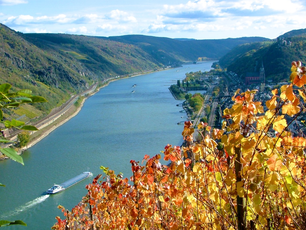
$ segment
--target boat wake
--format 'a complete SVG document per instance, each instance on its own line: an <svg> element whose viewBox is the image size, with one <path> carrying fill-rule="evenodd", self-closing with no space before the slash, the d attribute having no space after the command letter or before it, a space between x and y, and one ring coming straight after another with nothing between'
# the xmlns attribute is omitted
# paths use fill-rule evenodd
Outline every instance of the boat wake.
<svg viewBox="0 0 306 230"><path fill-rule="evenodd" d="M48 194L44 195L43 195L33 200L28 202L25 204L21 206L16 208L15 210L10 212L3 215L1 215L0 219L4 219L9 217L14 216L22 212L27 210L40 203L41 203L47 199L50 195Z"/></svg>

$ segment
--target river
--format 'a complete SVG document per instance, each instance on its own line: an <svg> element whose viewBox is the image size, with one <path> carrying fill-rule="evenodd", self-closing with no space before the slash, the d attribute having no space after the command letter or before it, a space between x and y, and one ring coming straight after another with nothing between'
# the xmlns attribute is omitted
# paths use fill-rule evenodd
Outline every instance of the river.
<svg viewBox="0 0 306 230"><path fill-rule="evenodd" d="M122 172L124 177L131 177L130 159L141 161L145 154L152 156L160 153L167 144L178 145L182 143L181 133L184 126L176 124L186 119L186 114L182 111L182 107L176 105L182 102L174 99L168 89L170 85L174 84L185 77L185 72L208 71L211 67L212 61L195 64L185 65L181 67L116 81L111 83L87 100L79 114L58 128L22 155L24 159L24 166L10 160L0 162L0 182L7 187L0 187L0 219L13 220L20 219L27 223L28 227L18 226L11 226L6 229L29 229L33 230L50 229L56 221L54 217L63 215L57 206L62 205L70 210L77 204L86 193L85 185L91 182L92 178L83 181L58 194L50 196L44 195L45 191L55 183L61 183L85 171L90 171L95 175L102 173L101 165L108 167L117 173Z"/></svg>

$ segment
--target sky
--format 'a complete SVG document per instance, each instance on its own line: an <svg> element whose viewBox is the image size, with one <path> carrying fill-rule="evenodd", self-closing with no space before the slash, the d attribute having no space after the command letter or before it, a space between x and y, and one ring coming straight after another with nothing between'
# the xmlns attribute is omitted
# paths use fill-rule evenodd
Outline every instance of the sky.
<svg viewBox="0 0 306 230"><path fill-rule="evenodd" d="M60 33L106 37L133 34L139 34L159 37L205 39L219 39L258 36L273 39L291 30L306 28L306 0L300 0L149 0L44 0L0 0L0 22L12 29L24 33Z"/></svg>

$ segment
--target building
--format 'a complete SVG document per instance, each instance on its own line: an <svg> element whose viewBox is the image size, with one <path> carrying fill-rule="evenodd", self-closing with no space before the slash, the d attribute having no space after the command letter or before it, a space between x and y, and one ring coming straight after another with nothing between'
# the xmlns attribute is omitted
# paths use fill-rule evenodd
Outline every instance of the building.
<svg viewBox="0 0 306 230"><path fill-rule="evenodd" d="M245 76L245 84L248 85L264 83L265 81L265 72L263 64L262 65L261 67L260 67L258 72L247 72ZM256 70L257 68L256 69L257 63L254 69Z"/></svg>

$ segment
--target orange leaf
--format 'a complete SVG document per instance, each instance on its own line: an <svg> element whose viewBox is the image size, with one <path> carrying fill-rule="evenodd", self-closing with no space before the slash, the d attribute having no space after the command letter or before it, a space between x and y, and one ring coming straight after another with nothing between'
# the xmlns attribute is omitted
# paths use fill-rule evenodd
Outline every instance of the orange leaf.
<svg viewBox="0 0 306 230"><path fill-rule="evenodd" d="M293 84L299 87L301 87L306 84L306 75L303 75L300 79L300 76L298 75L296 76L295 77L293 81Z"/></svg>
<svg viewBox="0 0 306 230"><path fill-rule="evenodd" d="M270 100L266 101L266 105L269 110L274 110L275 109L277 104L276 97L277 96L273 96Z"/></svg>
<svg viewBox="0 0 306 230"><path fill-rule="evenodd" d="M191 163L192 161L190 159L186 159L185 162L185 167L188 167Z"/></svg>
<svg viewBox="0 0 306 230"><path fill-rule="evenodd" d="M293 101L295 98L295 96L293 92L293 88L292 84L288 86L285 93L287 98L289 99L287 100Z"/></svg>
<svg viewBox="0 0 306 230"><path fill-rule="evenodd" d="M282 161L277 159L277 154L274 154L273 156L268 159L267 163L270 170L273 171L279 170L282 165Z"/></svg>
<svg viewBox="0 0 306 230"><path fill-rule="evenodd" d="M174 153L171 153L170 156L170 160L174 162L175 160L176 162L177 158Z"/></svg>
<svg viewBox="0 0 306 230"><path fill-rule="evenodd" d="M153 184L154 180L154 176L153 176L149 174L147 176L147 181L148 179L147 183L150 185Z"/></svg>
<svg viewBox="0 0 306 230"><path fill-rule="evenodd" d="M221 139L222 135L224 132L223 130L217 129L213 129L213 130L212 134L214 139Z"/></svg>
<svg viewBox="0 0 306 230"><path fill-rule="evenodd" d="M174 201L177 206L179 206L183 203L183 199L179 197L180 198L176 198Z"/></svg>
<svg viewBox="0 0 306 230"><path fill-rule="evenodd" d="M131 215L134 219L135 218L138 216L138 212L136 208L133 208L131 211Z"/></svg>
<svg viewBox="0 0 306 230"><path fill-rule="evenodd" d="M168 175L164 176L162 180L161 179L160 183L164 183L168 181Z"/></svg>
<svg viewBox="0 0 306 230"><path fill-rule="evenodd" d="M291 103L290 103L283 105L282 109L282 113L285 114L290 115L288 116L292 116L296 114L300 111L300 107L299 106L295 106Z"/></svg>
<svg viewBox="0 0 306 230"><path fill-rule="evenodd" d="M290 225L291 223L291 218L287 215L285 215L285 219L286 223Z"/></svg>

